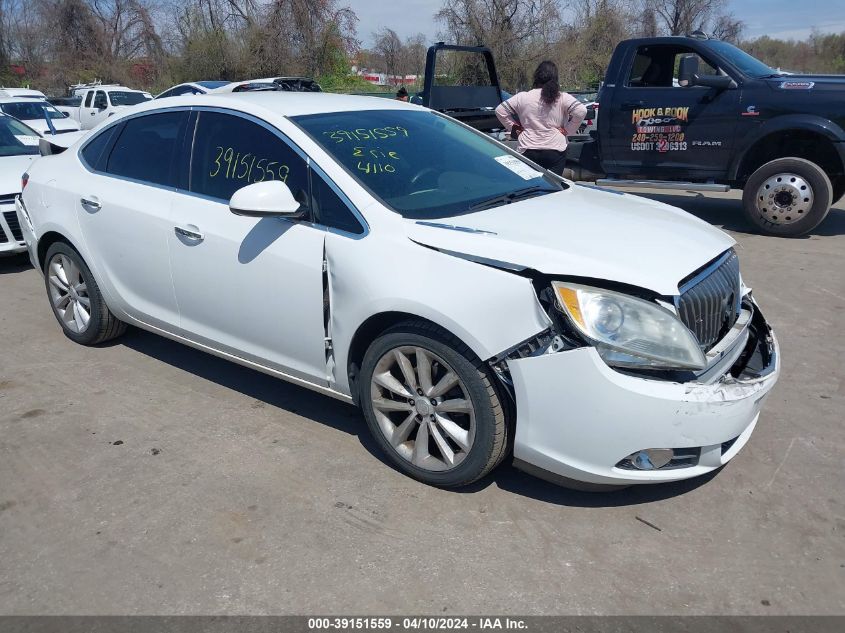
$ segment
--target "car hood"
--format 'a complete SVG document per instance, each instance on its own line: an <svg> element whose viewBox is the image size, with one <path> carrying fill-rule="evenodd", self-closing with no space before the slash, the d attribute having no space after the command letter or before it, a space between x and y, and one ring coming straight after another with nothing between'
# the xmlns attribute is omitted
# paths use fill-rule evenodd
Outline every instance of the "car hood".
<svg viewBox="0 0 845 633"><path fill-rule="evenodd" d="M69 131L78 131L80 128L79 123L69 118L62 119L53 119L52 122L56 130L60 132ZM41 118L41 119L26 120L24 123L42 134L50 134L51 131L45 119Z"/></svg>
<svg viewBox="0 0 845 633"><path fill-rule="evenodd" d="M18 194L21 190L21 178L23 174L28 168L37 155L24 155L16 156L0 157L0 196L5 196L11 194Z"/></svg>
<svg viewBox="0 0 845 633"><path fill-rule="evenodd" d="M651 290L662 295L676 295L680 281L735 244L730 236L680 209L639 197L575 184L567 190L475 213L429 221L407 219L408 237L422 245L478 262L514 270L533 269L548 275L580 277L619 282Z"/></svg>

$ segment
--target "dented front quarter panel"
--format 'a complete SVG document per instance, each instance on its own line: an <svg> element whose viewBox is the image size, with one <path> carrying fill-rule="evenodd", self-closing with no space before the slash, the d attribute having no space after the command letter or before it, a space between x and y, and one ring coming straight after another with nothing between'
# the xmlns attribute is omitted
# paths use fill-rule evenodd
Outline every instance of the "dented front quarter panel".
<svg viewBox="0 0 845 633"><path fill-rule="evenodd" d="M342 393L351 394L348 372L349 349L356 332L370 317L389 312L404 313L429 320L451 332L471 348L480 359L485 360L549 328L552 322L539 304L530 280L502 270L457 258L414 243L399 231L388 226L357 239L335 232L328 232L326 240L326 255L330 295L330 328L334 358L334 375L329 377L333 387Z"/></svg>

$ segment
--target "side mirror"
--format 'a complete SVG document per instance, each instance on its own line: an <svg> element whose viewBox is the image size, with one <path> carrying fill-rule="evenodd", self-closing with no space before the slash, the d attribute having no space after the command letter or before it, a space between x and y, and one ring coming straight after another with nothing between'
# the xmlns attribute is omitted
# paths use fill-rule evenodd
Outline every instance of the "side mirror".
<svg viewBox="0 0 845 633"><path fill-rule="evenodd" d="M686 55L681 57L679 64L678 75L678 80L681 87L690 87L694 85L698 74L698 58L693 55Z"/></svg>
<svg viewBox="0 0 845 633"><path fill-rule="evenodd" d="M592 104L586 107L586 115L584 119L585 122L589 122L595 120L596 111L595 106L596 105Z"/></svg>
<svg viewBox="0 0 845 633"><path fill-rule="evenodd" d="M695 86L699 86L713 88L719 90L736 89L737 85L735 81L727 75L712 75L708 74L702 75L698 74L699 65L697 56L693 55L686 55L681 58L679 63L678 78L679 85L686 88Z"/></svg>
<svg viewBox="0 0 845 633"><path fill-rule="evenodd" d="M292 219L301 219L304 215L301 205L295 198L286 184L277 180L269 181L250 184L236 191L231 198L229 205L230 211L236 215L251 217L265 217L274 216Z"/></svg>

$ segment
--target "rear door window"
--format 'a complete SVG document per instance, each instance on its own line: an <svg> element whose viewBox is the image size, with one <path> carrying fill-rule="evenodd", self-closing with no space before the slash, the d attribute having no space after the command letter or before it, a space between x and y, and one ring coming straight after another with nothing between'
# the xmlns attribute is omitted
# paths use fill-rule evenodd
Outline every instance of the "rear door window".
<svg viewBox="0 0 845 633"><path fill-rule="evenodd" d="M176 187L178 154L183 139L188 116L188 111L179 111L153 114L133 118L126 121L120 134L109 155L105 171L110 174L153 184L172 187Z"/></svg>
<svg viewBox="0 0 845 633"><path fill-rule="evenodd" d="M285 182L296 199L303 203L307 203L308 177L306 162L281 138L263 126L239 116L215 112L201 111L199 115L191 164L190 191L228 203L235 191L252 183L274 180Z"/></svg>
<svg viewBox="0 0 845 633"><path fill-rule="evenodd" d="M116 125L110 127L97 135L82 148L80 155L84 162L90 169L97 170L102 170L103 165L101 159L104 158L104 152L108 147L115 133L122 126Z"/></svg>

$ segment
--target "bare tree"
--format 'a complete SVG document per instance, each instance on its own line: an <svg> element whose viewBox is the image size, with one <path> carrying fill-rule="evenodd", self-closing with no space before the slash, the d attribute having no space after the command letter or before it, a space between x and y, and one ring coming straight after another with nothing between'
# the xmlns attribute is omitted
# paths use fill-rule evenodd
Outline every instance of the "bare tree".
<svg viewBox="0 0 845 633"><path fill-rule="evenodd" d="M645 7L653 11L663 32L668 35L683 35L688 34L698 29L704 29L713 17L724 9L725 0L646 0Z"/></svg>
<svg viewBox="0 0 845 633"><path fill-rule="evenodd" d="M632 7L621 0L583 0L577 6L574 23L569 27L557 45L556 55L563 85L575 88L586 88L597 84L603 77L615 46L620 41L635 34L639 15L635 13L636 7ZM640 24L640 29L647 25Z"/></svg>
<svg viewBox="0 0 845 633"><path fill-rule="evenodd" d="M470 45L486 45L493 51L501 76L507 85L523 87L527 82L526 66L538 62L552 50L552 43L559 39L561 27L560 8L557 0L446 0L436 17L443 27L443 37L455 43Z"/></svg>
<svg viewBox="0 0 845 633"><path fill-rule="evenodd" d="M720 39L737 44L739 43L744 29L744 23L736 18L730 13L723 13L715 18L710 29L712 35Z"/></svg>
<svg viewBox="0 0 845 633"><path fill-rule="evenodd" d="M404 60L404 47L402 42L396 32L391 29L384 27L379 32L374 34L374 43L372 51L377 56L388 79L388 83L396 83L395 78L400 74L400 70L405 71L402 67Z"/></svg>

